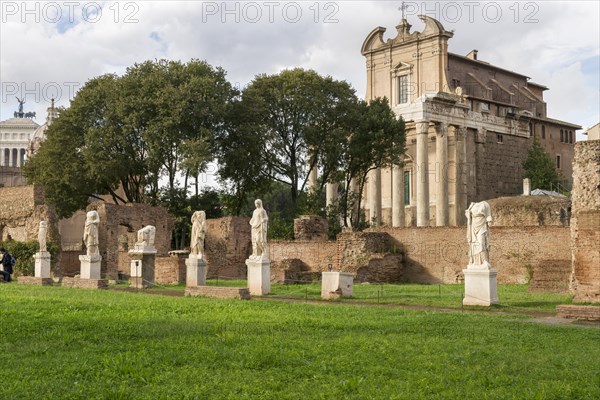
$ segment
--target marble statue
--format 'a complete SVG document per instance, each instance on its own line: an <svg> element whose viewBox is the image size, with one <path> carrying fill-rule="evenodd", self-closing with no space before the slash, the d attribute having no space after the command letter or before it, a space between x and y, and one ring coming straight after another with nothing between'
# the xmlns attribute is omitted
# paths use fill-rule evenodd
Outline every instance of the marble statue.
<svg viewBox="0 0 600 400"><path fill-rule="evenodd" d="M98 227L99 223L99 215L97 211L93 210L86 213L86 218L83 238L86 248L86 252L87 256L99 255Z"/></svg>
<svg viewBox="0 0 600 400"><path fill-rule="evenodd" d="M490 269L489 256L490 238L489 225L492 221L491 210L487 202L483 201L476 203L471 203L469 207L465 212L467 219L467 240L469 244L469 268L473 267Z"/></svg>
<svg viewBox="0 0 600 400"><path fill-rule="evenodd" d="M252 254L249 258L252 260L268 259L267 242L268 216L262 205L262 201L258 198L255 202L255 208L250 222L251 228L252 250Z"/></svg>
<svg viewBox="0 0 600 400"><path fill-rule="evenodd" d="M135 245L137 247L144 247L144 248L148 247L153 248L155 241L155 235L156 229L154 226L148 225L139 230L137 236L137 241Z"/></svg>
<svg viewBox="0 0 600 400"><path fill-rule="evenodd" d="M206 231L206 215L204 211L195 211L191 218L192 224L191 238L190 251L190 255L197 255L198 258L204 258L204 250Z"/></svg>
<svg viewBox="0 0 600 400"><path fill-rule="evenodd" d="M47 222L45 221L40 221L39 229L38 233L39 251L40 252L47 252L47 246L46 242L47 232Z"/></svg>

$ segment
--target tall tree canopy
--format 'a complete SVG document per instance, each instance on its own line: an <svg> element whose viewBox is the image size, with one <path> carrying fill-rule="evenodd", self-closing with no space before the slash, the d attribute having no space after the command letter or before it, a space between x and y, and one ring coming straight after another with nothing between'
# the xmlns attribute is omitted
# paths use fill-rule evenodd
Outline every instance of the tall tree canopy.
<svg viewBox="0 0 600 400"><path fill-rule="evenodd" d="M29 181L43 185L49 202L55 205L60 216L67 216L86 206L89 197L110 194L116 202L157 202L159 198L175 198L178 194L177 176L185 177L184 190L187 190L187 177L194 177L198 187L198 176L213 157L212 150L215 135L224 128L231 101L238 93L225 78L225 72L196 59L184 64L178 61L158 60L136 64L129 68L123 76L105 75L89 80L76 95L69 108L64 110L47 131L47 139L36 155L27 162L24 169ZM123 197L116 194L119 187L123 189ZM160 187L164 180L167 186Z"/></svg>
<svg viewBox="0 0 600 400"><path fill-rule="evenodd" d="M535 189L544 189L549 190L556 189L560 185L562 180L555 168L553 159L544 149L538 141L535 138L533 144L529 150L527 159L523 163L523 167L525 171L525 178L531 179L531 187Z"/></svg>
<svg viewBox="0 0 600 400"><path fill-rule="evenodd" d="M220 174L222 180L232 182L238 192L246 193L254 190L270 180L278 181L288 185L293 205L297 203L299 191L303 190L307 182L307 166L318 169L318 161L325 148L327 139L332 132L342 126L341 122L357 100L354 91L347 82L337 81L330 77L324 77L311 70L293 69L273 75L258 75L243 92L241 99L236 106L238 123L233 124L231 128L221 139L220 163L221 167Z"/></svg>

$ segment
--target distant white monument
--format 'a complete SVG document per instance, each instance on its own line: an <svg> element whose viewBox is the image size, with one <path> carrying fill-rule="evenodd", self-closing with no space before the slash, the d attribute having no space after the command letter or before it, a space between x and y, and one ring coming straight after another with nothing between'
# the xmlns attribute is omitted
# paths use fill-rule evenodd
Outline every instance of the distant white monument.
<svg viewBox="0 0 600 400"><path fill-rule="evenodd" d="M490 269L490 232L489 225L492 221L491 209L487 202L483 201L478 203L472 203L465 212L467 219L467 240L469 248L469 262L467 268L463 270L465 281L465 296L463 300L463 305L476 305L489 306L493 304L498 304L497 285L497 270Z"/></svg>

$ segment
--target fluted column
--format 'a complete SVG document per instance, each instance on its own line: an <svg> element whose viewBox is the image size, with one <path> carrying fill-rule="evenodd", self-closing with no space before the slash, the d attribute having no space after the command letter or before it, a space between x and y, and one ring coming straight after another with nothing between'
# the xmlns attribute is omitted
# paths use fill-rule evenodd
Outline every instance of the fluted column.
<svg viewBox="0 0 600 400"><path fill-rule="evenodd" d="M448 178L447 174L448 168L448 149L447 124L443 123L437 123L436 126L436 226L448 226L449 215L448 212Z"/></svg>
<svg viewBox="0 0 600 400"><path fill-rule="evenodd" d="M424 227L429 226L429 178L428 174L429 170L428 159L428 133L429 121L421 121L416 123L416 160L415 164L416 168L416 200L417 222L417 227Z"/></svg>
<svg viewBox="0 0 600 400"><path fill-rule="evenodd" d="M405 197L404 188L404 166L394 165L392 171L392 227L405 227L405 206L404 195Z"/></svg>
<svg viewBox="0 0 600 400"><path fill-rule="evenodd" d="M326 207L328 207L332 206L336 204L338 199L338 188L339 184L337 182L335 183L329 183L329 181L326 185Z"/></svg>
<svg viewBox="0 0 600 400"><path fill-rule="evenodd" d="M377 168L369 172L369 206L371 215L370 216L370 221L371 225L376 226L381 226L381 213L382 209L381 204L381 170Z"/></svg>
<svg viewBox="0 0 600 400"><path fill-rule="evenodd" d="M467 176L466 165L466 139L467 127L457 127L455 130L455 174L454 178L455 190L455 197L454 201L455 207L455 219L457 227L466 223L464 213L467 207L467 187L466 180Z"/></svg>
<svg viewBox="0 0 600 400"><path fill-rule="evenodd" d="M311 169L310 165L311 164L307 165L308 175L307 189L309 194L313 194L316 192L317 184L317 169L315 165L315 167Z"/></svg>

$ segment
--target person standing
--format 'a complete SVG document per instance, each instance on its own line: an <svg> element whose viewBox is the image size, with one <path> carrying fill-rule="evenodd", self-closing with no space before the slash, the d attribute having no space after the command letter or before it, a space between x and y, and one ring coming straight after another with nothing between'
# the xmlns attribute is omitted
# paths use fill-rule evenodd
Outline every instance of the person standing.
<svg viewBox="0 0 600 400"><path fill-rule="evenodd" d="M0 248L1 257L0 262L0 266L1 264L3 270L0 273L2 276L2 281L7 282L11 282L11 275L13 272L13 256L4 248Z"/></svg>

